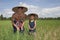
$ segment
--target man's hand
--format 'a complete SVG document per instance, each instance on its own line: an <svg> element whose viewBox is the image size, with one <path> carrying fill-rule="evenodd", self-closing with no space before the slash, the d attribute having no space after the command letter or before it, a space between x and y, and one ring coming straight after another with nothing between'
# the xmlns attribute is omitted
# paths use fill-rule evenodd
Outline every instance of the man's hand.
<svg viewBox="0 0 60 40"><path fill-rule="evenodd" d="M23 30L23 27L21 27L21 30Z"/></svg>
<svg viewBox="0 0 60 40"><path fill-rule="evenodd" d="M18 32L20 30L18 26L17 28Z"/></svg>

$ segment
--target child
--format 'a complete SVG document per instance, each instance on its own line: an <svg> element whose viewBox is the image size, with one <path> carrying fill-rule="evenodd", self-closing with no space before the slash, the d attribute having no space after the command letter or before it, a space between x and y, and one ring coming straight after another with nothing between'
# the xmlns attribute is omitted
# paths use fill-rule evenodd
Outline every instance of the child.
<svg viewBox="0 0 60 40"><path fill-rule="evenodd" d="M29 34L35 33L33 34L36 35L35 30L36 32L36 18L39 16L35 14L30 14L28 15L29 17Z"/></svg>

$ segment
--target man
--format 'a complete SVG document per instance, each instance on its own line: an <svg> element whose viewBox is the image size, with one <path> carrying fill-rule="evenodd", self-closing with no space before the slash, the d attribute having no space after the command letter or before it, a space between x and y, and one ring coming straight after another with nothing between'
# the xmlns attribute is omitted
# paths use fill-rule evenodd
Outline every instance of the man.
<svg viewBox="0 0 60 40"><path fill-rule="evenodd" d="M24 14L27 10L27 8L25 7L20 6L18 7L14 7L12 10L15 12L12 16L12 23L14 31L14 33L18 30L21 32L25 31L24 30L24 21L26 17L26 14Z"/></svg>

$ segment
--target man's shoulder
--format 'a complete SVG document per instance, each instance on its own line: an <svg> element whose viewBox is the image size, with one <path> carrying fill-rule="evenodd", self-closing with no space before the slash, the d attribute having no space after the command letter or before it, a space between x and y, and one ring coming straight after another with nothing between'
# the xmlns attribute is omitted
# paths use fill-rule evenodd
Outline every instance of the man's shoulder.
<svg viewBox="0 0 60 40"><path fill-rule="evenodd" d="M13 16L17 15L17 13L15 13L11 16Z"/></svg>
<svg viewBox="0 0 60 40"><path fill-rule="evenodd" d="M25 13L24 16L27 16Z"/></svg>

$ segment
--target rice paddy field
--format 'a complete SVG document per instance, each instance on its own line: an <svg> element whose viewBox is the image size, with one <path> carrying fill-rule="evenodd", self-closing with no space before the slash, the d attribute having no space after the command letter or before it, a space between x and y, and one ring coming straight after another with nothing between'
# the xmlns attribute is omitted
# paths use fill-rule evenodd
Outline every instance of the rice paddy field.
<svg viewBox="0 0 60 40"><path fill-rule="evenodd" d="M0 20L0 40L60 40L60 20L37 20L36 33L36 37L33 36L35 35L28 35L28 29L29 31L28 26L28 20L25 21L25 26L24 24L25 30L23 35L23 33L19 33L17 30L17 33L13 33L13 28L10 20Z"/></svg>

